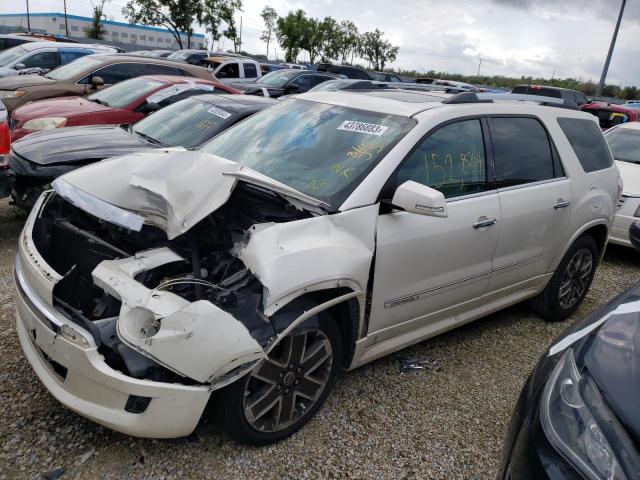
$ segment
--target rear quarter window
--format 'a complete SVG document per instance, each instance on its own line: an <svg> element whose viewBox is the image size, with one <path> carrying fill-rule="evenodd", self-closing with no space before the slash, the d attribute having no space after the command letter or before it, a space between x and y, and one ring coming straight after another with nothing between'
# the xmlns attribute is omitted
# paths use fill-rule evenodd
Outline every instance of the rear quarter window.
<svg viewBox="0 0 640 480"><path fill-rule="evenodd" d="M558 122L583 168L587 173L608 168L612 166L613 160L601 130L595 122L586 119L564 118L559 118Z"/></svg>

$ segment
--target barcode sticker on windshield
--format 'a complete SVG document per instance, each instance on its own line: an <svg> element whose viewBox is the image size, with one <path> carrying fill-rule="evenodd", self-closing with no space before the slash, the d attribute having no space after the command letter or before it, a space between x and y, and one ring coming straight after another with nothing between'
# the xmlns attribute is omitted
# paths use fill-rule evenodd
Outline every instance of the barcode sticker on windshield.
<svg viewBox="0 0 640 480"><path fill-rule="evenodd" d="M226 119L232 115L228 112L223 110L216 107L211 108L206 111L208 112L219 117L223 119Z"/></svg>
<svg viewBox="0 0 640 480"><path fill-rule="evenodd" d="M389 127L384 126L380 125L367 123L363 122L353 121L345 121L339 125L337 129L341 130L378 136L382 135L387 131Z"/></svg>

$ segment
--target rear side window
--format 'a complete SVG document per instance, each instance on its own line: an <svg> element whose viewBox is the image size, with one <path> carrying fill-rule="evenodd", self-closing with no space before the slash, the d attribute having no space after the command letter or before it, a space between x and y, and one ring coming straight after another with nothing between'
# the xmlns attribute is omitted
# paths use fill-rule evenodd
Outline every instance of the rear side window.
<svg viewBox="0 0 640 480"><path fill-rule="evenodd" d="M507 187L551 179L555 177L553 156L550 142L546 131L538 120L531 118L514 118L499 117L490 119L492 143L493 144L497 183L498 187Z"/></svg>
<svg viewBox="0 0 640 480"><path fill-rule="evenodd" d="M60 61L60 65L65 65L77 59L82 57L94 53L90 50L76 50L70 51L62 49L59 52Z"/></svg>
<svg viewBox="0 0 640 480"><path fill-rule="evenodd" d="M256 78L257 76L257 70L255 64L251 63L243 63L244 73L245 78Z"/></svg>
<svg viewBox="0 0 640 480"><path fill-rule="evenodd" d="M181 76L182 74L179 68L167 65L151 64L142 64L142 75L174 75Z"/></svg>
<svg viewBox="0 0 640 480"><path fill-rule="evenodd" d="M613 162L602 132L596 123L592 121L584 119L564 118L559 118L558 123L566 136L583 168L587 173L608 168L612 166Z"/></svg>

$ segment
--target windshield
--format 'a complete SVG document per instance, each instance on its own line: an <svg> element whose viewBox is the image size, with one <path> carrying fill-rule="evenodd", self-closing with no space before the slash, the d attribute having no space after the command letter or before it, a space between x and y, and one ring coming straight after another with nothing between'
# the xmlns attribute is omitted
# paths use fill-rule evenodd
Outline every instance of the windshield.
<svg viewBox="0 0 640 480"><path fill-rule="evenodd" d="M337 208L403 135L416 124L412 119L297 99L290 99L260 112L221 134L203 146L201 150L235 161L315 198L322 200Z"/></svg>
<svg viewBox="0 0 640 480"><path fill-rule="evenodd" d="M122 108L130 104L137 99L150 93L165 84L157 80L141 77L126 80L93 93L87 97L88 100L103 104L115 108Z"/></svg>
<svg viewBox="0 0 640 480"><path fill-rule="evenodd" d="M0 52L0 66L6 66L17 60L27 53L29 50L22 46L17 46Z"/></svg>
<svg viewBox="0 0 640 480"><path fill-rule="evenodd" d="M616 160L634 163L640 163L640 130L628 128L615 128L605 133L605 137L613 154L614 159Z"/></svg>
<svg viewBox="0 0 640 480"><path fill-rule="evenodd" d="M258 83L267 85L275 87L283 87L293 78L299 75L299 72L285 72L275 71L269 73L265 75L259 79Z"/></svg>
<svg viewBox="0 0 640 480"><path fill-rule="evenodd" d="M195 148L211 138L227 124L231 121L232 113L209 103L195 98L188 98L166 107L140 121L134 125L133 132L141 135L152 141L166 147L173 146L181 146L187 148Z"/></svg>
<svg viewBox="0 0 640 480"><path fill-rule="evenodd" d="M75 79L76 77L84 75L102 64L103 62L92 55L88 56L82 57L67 64L59 67L46 74L45 77L56 80L62 80L62 81Z"/></svg>

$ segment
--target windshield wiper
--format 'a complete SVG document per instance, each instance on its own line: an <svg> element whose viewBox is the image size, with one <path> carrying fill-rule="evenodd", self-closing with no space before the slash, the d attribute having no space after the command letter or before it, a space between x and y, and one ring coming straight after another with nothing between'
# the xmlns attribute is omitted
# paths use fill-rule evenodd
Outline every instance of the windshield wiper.
<svg viewBox="0 0 640 480"><path fill-rule="evenodd" d="M141 137L150 143L163 147L165 146L163 143L156 139L148 135L135 130L135 129L130 130L135 134Z"/></svg>
<svg viewBox="0 0 640 480"><path fill-rule="evenodd" d="M640 160L635 160L619 157L615 157L614 156L615 160L622 161L630 163L639 164L640 162Z"/></svg>

